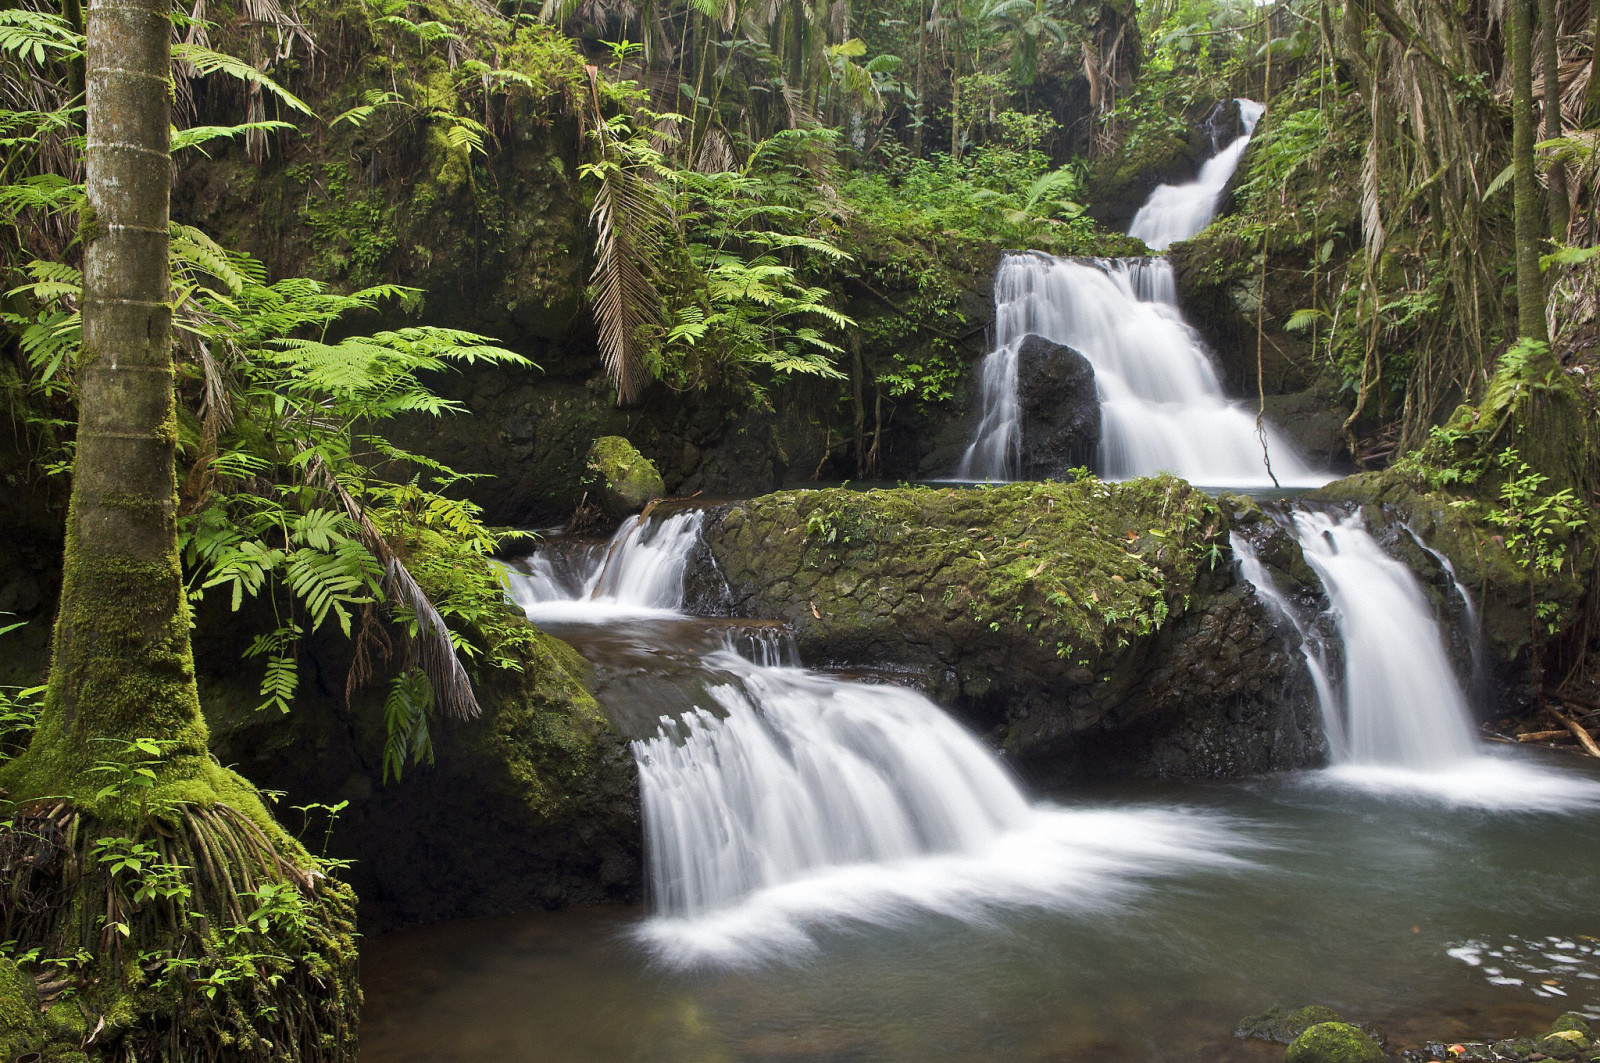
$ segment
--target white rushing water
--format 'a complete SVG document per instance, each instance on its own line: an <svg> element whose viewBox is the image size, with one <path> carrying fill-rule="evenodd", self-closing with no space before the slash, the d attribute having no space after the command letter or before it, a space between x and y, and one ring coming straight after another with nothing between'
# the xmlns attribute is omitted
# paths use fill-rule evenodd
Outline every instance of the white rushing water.
<svg viewBox="0 0 1600 1063"><path fill-rule="evenodd" d="M1130 225L1129 235L1142 240L1153 250L1164 250L1175 242L1190 238L1206 227L1214 218L1219 197L1241 161L1265 108L1262 104L1244 99L1237 100L1243 133L1204 162L1195 180L1181 185L1161 185L1153 191Z"/></svg>
<svg viewBox="0 0 1600 1063"><path fill-rule="evenodd" d="M1413 572L1383 551L1357 514L1340 517L1302 510L1293 515L1304 558L1322 581L1343 651L1344 667L1337 695L1325 678L1317 687L1330 744L1331 764L1326 780L1371 789L1421 795L1460 804L1511 810L1564 810L1600 804L1600 787L1584 779L1494 754L1477 736L1472 711L1454 670L1431 605ZM1277 594L1262 570L1241 566L1266 598Z"/></svg>
<svg viewBox="0 0 1600 1063"><path fill-rule="evenodd" d="M624 617L672 616L681 612L684 602L684 579L691 553L699 539L705 513L692 509L655 520L627 519L603 549L581 550L571 557L540 551L516 567L507 567L506 580L509 596L531 619L558 622L582 622Z"/></svg>
<svg viewBox="0 0 1600 1063"><path fill-rule="evenodd" d="M980 384L981 424L956 473L965 480L1010 480L1019 473L1022 424L1017 382L1017 351L1029 333L1076 349L1093 365L1102 418L1100 469L1108 479L1123 479L1164 471L1207 486L1271 487L1322 485L1332 476L1309 466L1270 424L1258 435L1254 410L1226 398L1213 365L1197 333L1184 320L1176 304L1176 289L1170 264L1164 259L1074 260L1029 253L1004 257L995 280L997 346L980 366Z"/></svg>
<svg viewBox="0 0 1600 1063"><path fill-rule="evenodd" d="M1247 488L1320 486L1332 476L1309 466L1273 426L1263 423L1259 431L1255 411L1227 398L1199 335L1186 323L1178 307L1174 274L1166 259L1060 259L1037 253L1006 255L995 278L995 346L979 369L980 422L955 474L961 480L1008 481L1020 475L1023 421L1017 374L1018 350L1029 333L1074 348L1093 365L1102 418L1099 464L1102 475L1115 480L1168 471L1200 485ZM1136 218L1132 234L1159 248L1200 231L1212 219L1218 195L1237 166L1264 108L1248 100L1239 101L1246 132L1206 163L1195 183L1158 188Z"/></svg>
<svg viewBox="0 0 1600 1063"><path fill-rule="evenodd" d="M743 964L801 958L816 948L818 934L829 929L897 925L934 915L980 925L1002 909L1104 910L1125 905L1152 878L1205 868L1242 868L1241 842L1229 820L1180 810L1070 810L1031 804L991 752L929 700L905 688L845 681L794 668L758 666L729 653L710 663L739 679L711 690L716 704L662 723L661 735L633 744L640 775L651 889L657 912L640 935L670 965Z"/></svg>
<svg viewBox="0 0 1600 1063"><path fill-rule="evenodd" d="M923 695L899 686L854 682L798 668L792 636L726 620L722 648L705 651L680 691L686 711L661 718L657 734L631 744L639 769L651 892L658 913L640 932L663 962L742 964L803 957L826 927L896 925L931 914L979 924L1001 908L1110 909L1138 895L1145 879L1197 869L1242 867L1241 842L1227 819L1170 809L1071 811L1031 804L991 751ZM531 618L600 633L651 631L679 661L685 572L700 536L702 513L687 512L624 526L603 549L546 548L507 572L511 594Z"/></svg>

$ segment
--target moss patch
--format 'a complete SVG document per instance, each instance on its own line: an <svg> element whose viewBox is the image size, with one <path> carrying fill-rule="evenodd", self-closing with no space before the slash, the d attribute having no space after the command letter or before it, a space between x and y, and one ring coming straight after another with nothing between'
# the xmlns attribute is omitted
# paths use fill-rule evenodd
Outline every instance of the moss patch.
<svg viewBox="0 0 1600 1063"><path fill-rule="evenodd" d="M1342 1022L1324 1022L1309 1027L1290 1044L1285 1056L1285 1063L1386 1063L1386 1058L1380 1046L1359 1028Z"/></svg>
<svg viewBox="0 0 1600 1063"><path fill-rule="evenodd" d="M8 959L0 956L0 1057L8 1060L19 1057L26 1052L39 1050L43 1046L44 1034L33 980Z"/></svg>

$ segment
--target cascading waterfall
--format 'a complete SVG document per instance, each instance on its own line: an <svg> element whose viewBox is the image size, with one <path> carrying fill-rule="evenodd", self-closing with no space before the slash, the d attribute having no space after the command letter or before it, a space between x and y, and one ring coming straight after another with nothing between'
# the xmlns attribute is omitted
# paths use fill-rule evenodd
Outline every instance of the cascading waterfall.
<svg viewBox="0 0 1600 1063"><path fill-rule="evenodd" d="M1265 108L1262 104L1240 98L1237 102L1243 133L1218 151L1203 164L1195 180L1181 185L1161 185L1153 191L1130 225L1129 235L1142 240L1153 250L1163 251L1173 243L1193 236L1206 227L1214 218L1219 197L1241 161Z"/></svg>
<svg viewBox="0 0 1600 1063"><path fill-rule="evenodd" d="M1199 867L1240 868L1240 842L1228 820L1177 810L1069 811L1031 803L991 751L924 696L905 688L813 674L798 667L792 638L745 621L684 618L684 575L699 538L703 515L693 511L624 526L604 549L545 550L507 571L511 594L532 617L552 623L588 652L603 652L606 638L655 639L662 648L688 624L721 626L721 647L698 652L695 671L669 701L682 707L631 746L639 767L651 891L658 913L640 932L665 962L740 964L795 957L815 947L817 933L828 926L901 923L916 911L979 923L1000 908L1109 909L1136 895L1145 879ZM651 699L647 711L660 712L663 701ZM585 625L601 639L583 639ZM639 670L636 656L623 669Z"/></svg>
<svg viewBox="0 0 1600 1063"><path fill-rule="evenodd" d="M1315 687L1330 746L1328 779L1376 790L1424 795L1454 803L1498 809L1563 810L1600 804L1600 786L1531 764L1497 756L1477 738L1471 709L1455 673L1432 608L1415 575L1404 564L1386 554L1367 529L1359 513L1343 516L1297 509L1291 518L1303 555L1323 585L1343 655L1343 669L1336 685L1326 667L1316 638L1283 597L1247 542L1235 536L1234 549L1242 573L1263 599L1294 622Z"/></svg>
<svg viewBox="0 0 1600 1063"><path fill-rule="evenodd" d="M1414 575L1404 564L1386 554L1370 535L1358 514L1337 519L1325 513L1300 511L1293 515L1303 554L1324 585L1344 650L1343 723L1332 751L1334 763L1425 769L1476 758L1482 751L1474 729L1471 712L1452 667L1430 605Z"/></svg>
<svg viewBox="0 0 1600 1063"><path fill-rule="evenodd" d="M1215 370L1199 338L1178 311L1171 265L1163 259L1075 260L1030 253L1009 255L1002 261L995 281L997 346L981 367L982 419L956 475L965 480L1007 480L1016 477L1020 462L1021 407L1017 389L1017 351L1031 333L1078 350L1093 365L1102 418L1100 464L1107 479L1124 479L1166 470L1200 485L1256 487L1291 486L1318 486L1331 477L1307 465L1272 426L1264 426L1271 469L1267 466L1254 412L1225 397Z"/></svg>
<svg viewBox="0 0 1600 1063"><path fill-rule="evenodd" d="M979 367L980 424L958 467L957 479L980 481L1010 481L1020 473L1023 426L1017 375L1018 352L1025 337L1031 333L1078 350L1093 366L1102 419L1099 465L1104 476L1118 480L1165 471L1202 485L1239 487L1318 486L1331 477L1307 465L1275 429L1264 424L1258 433L1255 412L1225 397L1214 367L1197 333L1185 322L1178 307L1174 274L1166 259L1073 260L1023 252L1004 257L995 277L995 347ZM1239 101L1247 132L1209 161L1194 184L1158 188L1135 222L1134 236L1148 231L1152 247L1193 235L1210 222L1218 195L1240 160L1264 108L1249 101Z"/></svg>
<svg viewBox="0 0 1600 1063"><path fill-rule="evenodd" d="M627 615L670 615L684 608L684 579L693 547L699 542L704 512L690 509L656 520L630 516L603 548L588 548L560 556L542 551L506 570L506 582L511 599L533 619L576 622Z"/></svg>

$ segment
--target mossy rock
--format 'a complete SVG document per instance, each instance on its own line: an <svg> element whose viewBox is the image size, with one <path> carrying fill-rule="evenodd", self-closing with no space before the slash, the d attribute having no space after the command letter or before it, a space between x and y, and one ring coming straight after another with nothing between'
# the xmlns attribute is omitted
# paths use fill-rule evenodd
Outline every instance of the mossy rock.
<svg viewBox="0 0 1600 1063"><path fill-rule="evenodd" d="M1323 1022L1309 1027L1290 1044L1285 1054L1285 1063L1387 1063L1387 1059L1380 1045L1358 1027L1342 1022Z"/></svg>
<svg viewBox="0 0 1600 1063"><path fill-rule="evenodd" d="M45 1036L33 980L8 959L0 956L0 1059L9 1061L31 1051L38 1051L43 1048Z"/></svg>
<svg viewBox="0 0 1600 1063"><path fill-rule="evenodd" d="M1580 1014L1569 1012L1558 1017L1546 1033L1535 1042L1536 1051L1555 1060L1571 1060L1588 1059L1595 1046L1593 1030L1585 1018Z"/></svg>
<svg viewBox="0 0 1600 1063"><path fill-rule="evenodd" d="M1237 1037L1268 1041L1287 1045L1291 1043L1309 1028L1317 1024L1342 1022L1341 1017L1330 1008L1319 1005L1309 1005L1289 1010L1274 1006L1263 1014L1244 1018L1235 1031Z"/></svg>
<svg viewBox="0 0 1600 1063"><path fill-rule="evenodd" d="M1124 482L1022 483L971 490L940 487L782 492L712 510L704 532L714 564L690 583L737 616L783 620L795 630L803 659L816 666L889 668L919 677L924 690L1047 776L1153 774L1181 776L1231 775L1305 765L1314 755L1314 719L1308 700L1282 694L1299 670L1296 652L1227 562L1230 513L1209 496L1170 476Z"/></svg>
<svg viewBox="0 0 1600 1063"><path fill-rule="evenodd" d="M625 438L618 436L605 436L595 440L586 459L587 468L599 479L597 485L605 510L613 517L619 518L641 511L651 500L664 496L665 490L661 475L652 461L646 458Z"/></svg>

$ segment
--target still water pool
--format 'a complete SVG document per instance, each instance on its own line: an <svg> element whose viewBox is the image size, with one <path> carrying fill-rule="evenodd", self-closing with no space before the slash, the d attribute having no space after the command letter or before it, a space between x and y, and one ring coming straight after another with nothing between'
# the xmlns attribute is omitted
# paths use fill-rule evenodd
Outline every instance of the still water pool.
<svg viewBox="0 0 1600 1063"><path fill-rule="evenodd" d="M1566 812L1494 812L1438 794L1415 794L1314 773L1244 783L1139 785L1057 796L1055 804L1069 813L1120 816L1127 831L1183 808L1198 826L1196 844L1224 849L1227 860L1176 859L1170 867L1129 866L1125 874L1093 877L1070 905L990 908L976 921L920 906L876 923L846 920L812 928L807 950L735 966L667 966L651 943L659 928L642 909L583 909L449 923L390 935L367 942L362 1063L709 1063L918 1063L1281 1060L1283 1048L1235 1039L1237 1020L1275 1005L1327 1004L1354 1021L1376 1025L1397 1049L1439 1039L1480 1039L1536 1032L1565 1009L1600 1017L1600 920L1594 913L1600 870L1600 815L1591 803ZM1593 795L1600 771L1565 756L1548 765L1578 793ZM1524 748L1506 753L1528 762L1541 754Z"/></svg>

